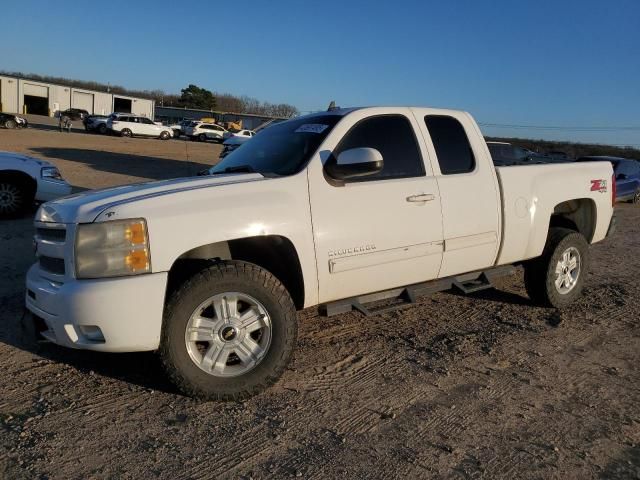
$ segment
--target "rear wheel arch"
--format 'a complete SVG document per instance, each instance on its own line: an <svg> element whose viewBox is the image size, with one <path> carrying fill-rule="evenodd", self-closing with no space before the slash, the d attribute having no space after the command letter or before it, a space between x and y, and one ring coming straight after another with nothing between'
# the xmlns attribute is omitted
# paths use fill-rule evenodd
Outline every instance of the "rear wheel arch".
<svg viewBox="0 0 640 480"><path fill-rule="evenodd" d="M592 199L586 198L565 201L555 206L549 221L549 232L554 228L566 228L578 232L591 244L594 235L597 222L597 210L595 202Z"/></svg>

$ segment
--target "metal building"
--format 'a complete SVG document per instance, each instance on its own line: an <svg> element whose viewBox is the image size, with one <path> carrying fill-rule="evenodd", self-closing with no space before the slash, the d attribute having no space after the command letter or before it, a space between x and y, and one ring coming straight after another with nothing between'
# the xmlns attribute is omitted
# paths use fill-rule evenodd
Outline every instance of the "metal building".
<svg viewBox="0 0 640 480"><path fill-rule="evenodd" d="M107 115L115 111L120 112L132 113L153 118L155 102L152 100L90 90L57 84L1 75L0 76L0 112L21 113L51 116L55 116L56 112L65 110L69 108L77 108L86 110L92 114L102 114Z"/></svg>

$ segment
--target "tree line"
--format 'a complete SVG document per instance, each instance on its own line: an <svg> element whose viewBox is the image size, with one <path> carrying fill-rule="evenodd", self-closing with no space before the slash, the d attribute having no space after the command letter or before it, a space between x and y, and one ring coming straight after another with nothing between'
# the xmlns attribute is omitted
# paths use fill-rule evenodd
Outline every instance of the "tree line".
<svg viewBox="0 0 640 480"><path fill-rule="evenodd" d="M290 118L300 114L296 107L288 104L275 104L267 102L262 102L252 97L246 96L237 96L227 93L216 93L195 85L191 84L181 90L181 95L165 94L155 101L160 105L230 112L245 113L285 118Z"/></svg>
<svg viewBox="0 0 640 480"><path fill-rule="evenodd" d="M640 160L640 149L630 147L610 146L611 145L577 143L566 141L550 141L541 139L537 140L517 138L486 137L486 141L495 141L506 142L543 154L551 152L564 152L571 158L578 158L584 156L610 156Z"/></svg>
<svg viewBox="0 0 640 480"><path fill-rule="evenodd" d="M261 115L285 118L296 117L299 113L297 108L292 105L283 103L279 104L261 101L255 98L247 96L238 96L228 93L219 93L191 84L181 90L180 94L167 93L161 90L135 90L116 85L105 84L100 82L79 80L53 76L4 71L0 71L0 75L6 75L36 81L67 85L71 87L149 99L154 100L157 105L218 111Z"/></svg>

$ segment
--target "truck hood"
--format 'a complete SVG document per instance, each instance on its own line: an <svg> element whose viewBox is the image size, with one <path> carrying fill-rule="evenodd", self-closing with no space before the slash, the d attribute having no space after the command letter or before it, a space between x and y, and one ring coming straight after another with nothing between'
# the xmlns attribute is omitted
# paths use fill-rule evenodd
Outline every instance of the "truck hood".
<svg viewBox="0 0 640 480"><path fill-rule="evenodd" d="M256 173L249 174L230 174L210 176L180 178L160 181L141 183L88 191L78 193L45 203L41 206L36 215L35 220L41 222L70 223L84 223L93 222L104 211L126 203L198 189L209 188L224 185L264 180L263 175Z"/></svg>

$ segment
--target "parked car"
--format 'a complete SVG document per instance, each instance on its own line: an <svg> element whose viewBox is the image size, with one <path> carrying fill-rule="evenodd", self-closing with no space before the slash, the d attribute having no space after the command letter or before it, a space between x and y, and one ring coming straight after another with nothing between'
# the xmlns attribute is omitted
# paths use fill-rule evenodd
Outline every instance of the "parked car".
<svg viewBox="0 0 640 480"><path fill-rule="evenodd" d="M154 137L166 140L172 138L173 133L170 128L154 122L150 119L146 117L129 114L116 114L109 117L107 121L107 129L115 133L124 137L131 137L135 136L148 137Z"/></svg>
<svg viewBox="0 0 640 480"><path fill-rule="evenodd" d="M109 116L105 115L89 115L83 119L83 123L86 131L98 131L103 134L107 132L106 124Z"/></svg>
<svg viewBox="0 0 640 480"><path fill-rule="evenodd" d="M254 131L246 129L236 130L238 129L231 129L224 133L223 137L225 140L229 138L236 137L242 137L249 138L253 137L256 133Z"/></svg>
<svg viewBox="0 0 640 480"><path fill-rule="evenodd" d="M0 152L0 218L10 218L18 215L35 202L43 202L55 199L69 194L72 188L62 177L58 169L48 162L13 152Z"/></svg>
<svg viewBox="0 0 640 480"><path fill-rule="evenodd" d="M566 152L560 151L550 151L546 153L551 159L556 160L564 161L567 160L571 160L571 157Z"/></svg>
<svg viewBox="0 0 640 480"><path fill-rule="evenodd" d="M194 122L197 122L192 119L183 119L183 120L176 124L169 125L169 129L170 127L172 129L174 134L174 138L180 138L184 133L186 136L186 128Z"/></svg>
<svg viewBox="0 0 640 480"><path fill-rule="evenodd" d="M28 126L28 122L25 118L15 115L7 113L0 113L0 126L7 129L25 128Z"/></svg>
<svg viewBox="0 0 640 480"><path fill-rule="evenodd" d="M69 108L59 113L60 116L66 116L70 118L72 120L82 120L86 117L89 116L89 112L87 110L74 108Z"/></svg>
<svg viewBox="0 0 640 480"><path fill-rule="evenodd" d="M224 158L229 154L254 137L240 136L234 136L227 139L223 141L223 149L219 156L220 160Z"/></svg>
<svg viewBox="0 0 640 480"><path fill-rule="evenodd" d="M298 327L296 309L317 306L326 316L356 310L365 314L381 313L380 299L409 303L422 294L454 288L467 293L491 287L493 278L514 272L513 264L523 264L525 289L535 303L560 308L578 299L588 278L589 245L604 240L612 227L612 166L603 162L495 167L477 124L468 113L451 110L399 107L336 109L272 125L211 168L208 175L115 187L47 203L35 216L36 229L61 239L56 249L41 250L44 240L35 237L39 258L27 273L25 330L37 331L40 337L66 347L112 352L157 350L169 378L186 394L208 399L243 399L271 386L285 370L295 348Z"/></svg>
<svg viewBox="0 0 640 480"><path fill-rule="evenodd" d="M518 164L545 163L546 158L542 155L538 154L527 149L504 142L487 141L489 142L486 142L495 165L500 166L505 166Z"/></svg>
<svg viewBox="0 0 640 480"><path fill-rule="evenodd" d="M616 201L630 201L633 203L640 203L640 164L637 160L606 156L585 156L576 160L579 162L584 162L603 161L611 163L613 167L615 176L616 197Z"/></svg>
<svg viewBox="0 0 640 480"><path fill-rule="evenodd" d="M206 141L211 140L222 142L224 138L224 134L228 131L223 127L216 124L198 121L192 122L185 128L185 134L192 140Z"/></svg>

